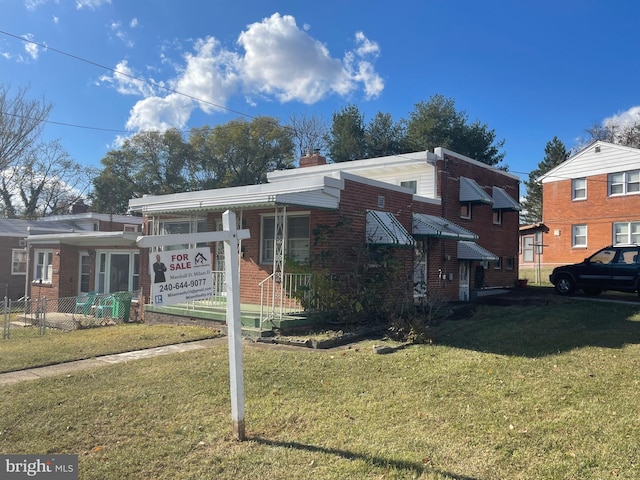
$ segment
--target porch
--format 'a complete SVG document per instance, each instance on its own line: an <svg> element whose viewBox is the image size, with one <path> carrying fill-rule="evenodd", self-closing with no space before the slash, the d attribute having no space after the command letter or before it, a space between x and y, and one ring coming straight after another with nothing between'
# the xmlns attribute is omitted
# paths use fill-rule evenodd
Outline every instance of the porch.
<svg viewBox="0 0 640 480"><path fill-rule="evenodd" d="M289 274L271 274L260 283L260 303L241 303L240 308L242 335L250 337L261 337L274 335L274 331L294 331L322 323L322 313L313 308L307 308L311 303L311 293L310 289L311 273L293 273ZM210 327L215 326L226 333L226 318L227 300L225 271L212 271L214 293L210 299L176 304L171 306L156 306L152 304L144 304L144 322L151 323L194 324Z"/></svg>

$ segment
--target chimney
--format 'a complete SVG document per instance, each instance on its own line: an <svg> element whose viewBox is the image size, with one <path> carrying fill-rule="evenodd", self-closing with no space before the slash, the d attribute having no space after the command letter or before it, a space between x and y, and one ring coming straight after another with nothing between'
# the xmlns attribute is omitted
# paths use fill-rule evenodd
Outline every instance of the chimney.
<svg viewBox="0 0 640 480"><path fill-rule="evenodd" d="M71 208L71 212L72 214L76 214L87 213L89 210L89 206L86 205L82 199L79 199L73 204Z"/></svg>
<svg viewBox="0 0 640 480"><path fill-rule="evenodd" d="M300 158L299 167L302 168L315 166L322 165L326 165L326 158L320 155L318 150L311 151L309 148L304 156Z"/></svg>

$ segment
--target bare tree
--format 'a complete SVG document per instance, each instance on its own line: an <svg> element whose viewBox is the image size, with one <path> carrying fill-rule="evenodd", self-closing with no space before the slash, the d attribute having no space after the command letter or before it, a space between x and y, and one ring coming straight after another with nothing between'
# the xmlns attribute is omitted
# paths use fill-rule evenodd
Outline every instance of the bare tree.
<svg viewBox="0 0 640 480"><path fill-rule="evenodd" d="M15 96L11 96L8 87L0 85L0 172L16 164L25 153L34 145L38 138L51 109L51 105L41 101L28 99L28 88L24 87L18 90Z"/></svg>
<svg viewBox="0 0 640 480"><path fill-rule="evenodd" d="M295 147L298 151L299 156L303 155L308 151L326 151L326 138L329 131L329 124L320 116L307 116L305 112L301 114L293 114L289 116L289 123L287 127L292 131Z"/></svg>
<svg viewBox="0 0 640 480"><path fill-rule="evenodd" d="M34 218L47 215L68 213L71 205L80 199L85 197L90 184L89 180L94 172L90 169L75 162L63 148L59 141L53 141L40 144L23 153L19 163L6 169L0 179L0 194L6 216L11 217Z"/></svg>

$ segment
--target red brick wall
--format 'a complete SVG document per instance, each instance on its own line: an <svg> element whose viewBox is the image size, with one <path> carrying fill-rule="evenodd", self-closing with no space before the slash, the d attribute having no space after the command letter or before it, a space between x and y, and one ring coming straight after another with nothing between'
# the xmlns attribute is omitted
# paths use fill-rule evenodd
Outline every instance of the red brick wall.
<svg viewBox="0 0 640 480"><path fill-rule="evenodd" d="M502 257L502 268L496 271L494 262L490 262L489 267L485 272L485 286L514 286L518 277L519 225L519 211L503 210L501 224L493 224L493 207L489 204L473 204L471 219L460 218L460 177L466 177L475 180L490 197L493 193L493 185L502 188L515 200L519 200L519 181L494 170L473 164L447 154L446 161L438 162L439 178L438 191L442 198L442 216L478 235L477 243L497 256ZM446 251L453 251L452 258L455 258L457 245L452 241ZM513 258L513 269L507 269L507 258ZM477 264L473 261L471 271L471 285L473 288L473 273Z"/></svg>
<svg viewBox="0 0 640 480"><path fill-rule="evenodd" d="M587 180L587 198L583 200L572 200L572 183L571 179L543 184L543 221L550 231L544 235L544 267L579 262L595 251L614 242L613 233L613 223L640 220L640 195L627 195L608 197L607 174L590 176ZM587 224L587 247L572 247L572 227L577 224Z"/></svg>

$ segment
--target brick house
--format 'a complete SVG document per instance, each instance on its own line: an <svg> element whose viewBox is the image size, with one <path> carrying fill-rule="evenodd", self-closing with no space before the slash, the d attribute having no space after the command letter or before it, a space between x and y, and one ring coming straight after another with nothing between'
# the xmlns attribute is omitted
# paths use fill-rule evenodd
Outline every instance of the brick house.
<svg viewBox="0 0 640 480"><path fill-rule="evenodd" d="M591 253L605 246L618 243L640 243L640 150L633 148L601 141L597 141L540 177L543 188L543 222L548 230L543 237L543 266L550 267L563 264L580 262Z"/></svg>
<svg viewBox="0 0 640 480"><path fill-rule="evenodd" d="M412 276L407 295L419 299L427 292L436 292L450 300L469 301L479 288L515 286L518 275L518 202L519 179L515 175L439 147L433 152L421 152L333 164L317 153L310 153L301 158L299 168L269 173L266 184L130 199L130 210L143 213L146 234L191 233L221 229L221 215L226 210L234 210L241 229L249 229L252 237L241 242L240 276L240 303L258 305L264 302L266 285L272 281L288 286L288 278L298 274L290 269L291 264L304 266L310 259L330 256L341 260L332 264L331 269L337 275L348 272L358 260L353 247L373 248L393 246L396 258ZM151 311L158 320L163 312L192 318L199 317L198 305L180 310L146 304L145 315ZM141 255L141 287L144 298L148 301L150 289L149 254ZM212 245L212 256L216 258L215 271L224 270L219 246Z"/></svg>
<svg viewBox="0 0 640 480"><path fill-rule="evenodd" d="M44 217L35 221L7 219L0 220L0 228L4 229L0 237L0 249L12 260L0 268L0 278L7 279L11 299L22 297L44 297L51 299L77 296L87 292L110 293L123 290L138 291L139 265L139 249L135 242L141 231L142 218L138 217L92 213L83 208L81 213Z"/></svg>

